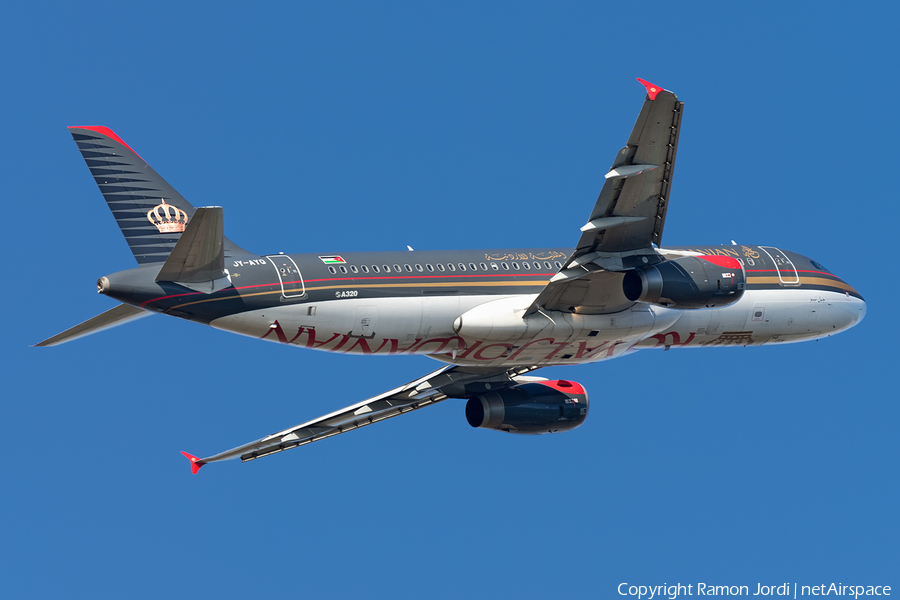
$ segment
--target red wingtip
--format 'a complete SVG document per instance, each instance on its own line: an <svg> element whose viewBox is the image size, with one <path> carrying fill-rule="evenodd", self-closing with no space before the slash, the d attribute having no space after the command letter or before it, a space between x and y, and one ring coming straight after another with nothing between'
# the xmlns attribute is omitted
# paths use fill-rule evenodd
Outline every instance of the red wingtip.
<svg viewBox="0 0 900 600"><path fill-rule="evenodd" d="M186 452L182 451L181 453L191 461L192 474L196 474L202 466L206 464L201 459Z"/></svg>
<svg viewBox="0 0 900 600"><path fill-rule="evenodd" d="M646 88L648 96L650 100L655 100L655 99L659 92L664 89L659 86L657 86L641 78L636 79Z"/></svg>
<svg viewBox="0 0 900 600"><path fill-rule="evenodd" d="M107 127L103 126L69 126L68 129L86 129L106 136L120 143L137 155L137 153L113 131Z"/></svg>

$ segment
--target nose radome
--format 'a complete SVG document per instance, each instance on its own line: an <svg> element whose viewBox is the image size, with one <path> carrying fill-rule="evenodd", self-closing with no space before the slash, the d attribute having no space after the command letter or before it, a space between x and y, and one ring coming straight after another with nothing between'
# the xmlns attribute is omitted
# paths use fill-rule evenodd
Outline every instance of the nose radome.
<svg viewBox="0 0 900 600"><path fill-rule="evenodd" d="M835 320L832 324L837 331L844 331L853 327L860 323L865 316L867 308L865 301L860 298L852 297L846 302L836 302L832 307L838 310L835 314Z"/></svg>
<svg viewBox="0 0 900 600"><path fill-rule="evenodd" d="M858 301L859 306L858 307L858 314L857 319L854 325L862 321L866 314L867 310L867 305L865 301L860 298Z"/></svg>

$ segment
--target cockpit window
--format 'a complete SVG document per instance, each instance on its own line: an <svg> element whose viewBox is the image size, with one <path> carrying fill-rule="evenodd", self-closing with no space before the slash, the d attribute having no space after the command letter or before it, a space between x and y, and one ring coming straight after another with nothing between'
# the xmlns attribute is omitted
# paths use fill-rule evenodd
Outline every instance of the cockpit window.
<svg viewBox="0 0 900 600"><path fill-rule="evenodd" d="M820 271L830 272L829 270L816 261L814 260L810 260L811 264L817 269L822 270Z"/></svg>

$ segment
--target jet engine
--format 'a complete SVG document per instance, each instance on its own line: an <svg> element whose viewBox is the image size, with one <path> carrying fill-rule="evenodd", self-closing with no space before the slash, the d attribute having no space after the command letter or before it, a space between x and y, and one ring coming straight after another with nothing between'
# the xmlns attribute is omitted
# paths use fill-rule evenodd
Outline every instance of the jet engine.
<svg viewBox="0 0 900 600"><path fill-rule="evenodd" d="M731 256L705 256L685 257L667 261L648 267L627 271L623 279L623 291L628 300L681 309L691 309L720 307L732 304L742 297L745 286L745 275L742 263Z"/></svg>
<svg viewBox="0 0 900 600"><path fill-rule="evenodd" d="M584 423L588 410L588 397L583 387L578 383L562 380L530 382L473 397L468 400L465 411L468 423L473 427L480 427L522 434L533 434L554 433L573 429Z"/></svg>

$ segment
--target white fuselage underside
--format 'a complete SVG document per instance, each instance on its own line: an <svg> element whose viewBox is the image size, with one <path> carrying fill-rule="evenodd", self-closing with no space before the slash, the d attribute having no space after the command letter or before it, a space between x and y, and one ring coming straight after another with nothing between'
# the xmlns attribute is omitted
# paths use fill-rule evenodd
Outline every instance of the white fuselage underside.
<svg viewBox="0 0 900 600"><path fill-rule="evenodd" d="M865 314L865 302L847 294L827 291L789 290L747 290L741 299L731 306L711 309L679 310L639 303L626 310L606 315L581 315L557 312L541 315L519 331L508 328L480 339L453 330L459 316L491 301L498 307L498 321L515 322L536 296L461 296L367 299L343 299L270 308L227 316L212 321L212 327L253 337L328 352L385 356L405 354L424 354L445 362L464 365L492 366L581 364L614 358L635 350L648 348L742 346L803 341L832 335L856 324Z"/></svg>

